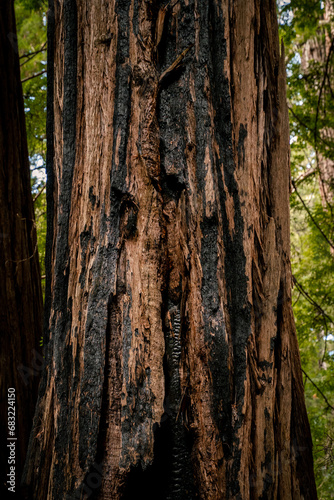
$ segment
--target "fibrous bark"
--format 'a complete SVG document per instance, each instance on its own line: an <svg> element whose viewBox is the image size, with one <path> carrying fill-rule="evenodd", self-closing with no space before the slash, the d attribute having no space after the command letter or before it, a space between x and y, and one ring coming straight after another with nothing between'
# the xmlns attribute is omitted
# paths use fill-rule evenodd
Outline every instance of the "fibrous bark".
<svg viewBox="0 0 334 500"><path fill-rule="evenodd" d="M6 499L8 494L17 499L13 491L8 493L9 465L15 466L15 491L17 496L31 428L37 394L38 383L43 361L39 347L42 331L42 298L33 205L31 193L28 155L23 101L20 75L13 1L9 0L1 3L0 10L0 166L0 256L1 270L0 293L0 391L1 395L0 412L1 460L0 464L2 497ZM13 416L14 409L16 418L15 441L15 462L8 463L9 453L8 444L14 441L9 441L8 416ZM8 405L8 389L15 389L15 408Z"/></svg>
<svg viewBox="0 0 334 500"><path fill-rule="evenodd" d="M289 138L285 88L284 54L280 52L274 1L231 2L188 0L163 5L159 2L129 1L56 1L50 5L49 49L54 59L53 106L49 108L50 131L54 126L49 176L53 178L53 198L49 197L49 214L53 213L53 239L49 246L51 304L45 372L35 419L44 433L32 432L25 481L33 498L66 498L133 499L141 494L151 499L316 499L310 433L305 408L299 356L291 305L291 278L289 254Z"/></svg>

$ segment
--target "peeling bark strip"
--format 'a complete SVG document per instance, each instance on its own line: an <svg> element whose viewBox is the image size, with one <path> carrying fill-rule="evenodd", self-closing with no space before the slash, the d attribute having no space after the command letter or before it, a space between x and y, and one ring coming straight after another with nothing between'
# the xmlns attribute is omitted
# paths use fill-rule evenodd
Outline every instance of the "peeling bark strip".
<svg viewBox="0 0 334 500"><path fill-rule="evenodd" d="M275 1L229 2L186 0L164 3L135 0L80 1L75 12L75 2L56 1L54 42L50 31L49 47L54 43L54 107L54 155L54 196L57 214L54 224L54 266L50 269L52 286L48 365L44 375L26 469L25 481L33 498L62 498L133 499L141 494L150 499L316 499L310 436L304 401L300 364L291 306L291 278L289 256L289 151L288 118L285 100L284 54L279 52ZM71 57L76 63L69 72L67 63Z"/></svg>

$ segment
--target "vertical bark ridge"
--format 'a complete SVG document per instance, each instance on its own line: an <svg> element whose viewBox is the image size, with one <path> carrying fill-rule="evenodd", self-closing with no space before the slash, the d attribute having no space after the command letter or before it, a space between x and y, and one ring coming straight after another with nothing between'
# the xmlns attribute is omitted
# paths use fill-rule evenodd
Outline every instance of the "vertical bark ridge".
<svg viewBox="0 0 334 500"><path fill-rule="evenodd" d="M109 418L115 420L115 416L119 417L119 406L110 395L114 390L119 398L120 373L117 360L111 352L111 338L116 352L121 357L122 349L117 333L121 333L117 323L123 324L122 299L117 296L124 294L124 280L118 277L125 272L121 268L123 249L121 245L120 224L120 212L123 198L127 193L126 177L127 173L127 153L130 113L131 115L130 88L129 43L127 30L129 5L115 5L115 13L117 40L117 46L115 66L114 109L107 119L112 120L113 139L111 159L111 165L107 168L109 193L99 193L98 198L102 200L102 216L100 221L96 221L90 233L95 235L99 242L96 255L91 265L89 287L86 280L84 287L88 294L87 313L83 346L78 346L83 350L84 364L84 375L81 381L81 391L86 393L85 399L80 398L80 407L79 434L86 428L90 438L83 434L81 442L80 465L82 470L88 472L96 458L96 453L101 454L102 440L101 433L105 432L104 423L100 419L103 396L109 388L109 399L103 403L108 407L102 410L102 418L106 419L105 426L109 425ZM103 473L105 484L110 485L109 473ZM118 451L117 444L107 446L107 450ZM95 423L90 416L90 410L94 415ZM102 128L103 124L102 119L98 125ZM102 26L107 31L107 27L103 22ZM104 384L105 392L100 391ZM89 102L85 104L89 109ZM111 386L112 379L115 385ZM112 436L117 439L117 434ZM107 412L103 418L103 412ZM100 188L99 183L96 188Z"/></svg>
<svg viewBox="0 0 334 500"><path fill-rule="evenodd" d="M51 320L53 355L52 362L54 366L55 378L54 396L55 400L55 417L54 424L56 429L53 454L53 473L51 477L51 483L53 487L53 495L62 494L62 483L66 483L65 469L66 465L66 457L63 453L64 448L69 449L71 443L70 416L64 406L70 398L73 388L68 378L61 377L63 373L69 373L71 368L71 350L66 344L66 338L69 334L71 327L71 315L72 299L68 296L69 276L71 272L70 251L68 238L69 230L72 183L76 152L76 120L77 58L77 9L75 0L71 0L64 3L64 67L63 90L62 135L62 166L59 177L59 194L57 208L57 222L58 226L55 244L55 253L53 298Z"/></svg>

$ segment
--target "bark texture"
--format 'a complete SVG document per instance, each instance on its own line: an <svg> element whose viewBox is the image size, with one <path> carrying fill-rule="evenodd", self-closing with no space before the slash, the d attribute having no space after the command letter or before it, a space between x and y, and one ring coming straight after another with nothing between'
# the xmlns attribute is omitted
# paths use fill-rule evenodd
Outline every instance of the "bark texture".
<svg viewBox="0 0 334 500"><path fill-rule="evenodd" d="M285 86L284 54L280 52L274 0L253 1L184 0L167 4L134 0L58 0L50 3L49 48L55 73L50 89L49 126L55 133L49 144L49 178L54 179L48 207L53 236L49 246L50 301L49 336L46 352L47 368L44 373L26 467L25 480L29 494L36 499L81 498L132 499L142 495L150 499L317 499L312 466L312 446L304 399L299 355L291 306L291 277L289 255L289 138Z"/></svg>
<svg viewBox="0 0 334 500"><path fill-rule="evenodd" d="M8 415L7 392L9 388L15 388L16 432L16 454L15 471L17 492L27 449L37 395L40 370L43 359L38 352L42 329L42 298L33 205L31 194L29 166L22 92L16 36L14 9L14 1L1 2L0 11L0 186L0 255L1 271L0 294L0 392L1 396L0 411L1 460L0 465L2 498L8 498L7 484L9 469L8 427L7 422ZM9 493L14 498L15 494Z"/></svg>

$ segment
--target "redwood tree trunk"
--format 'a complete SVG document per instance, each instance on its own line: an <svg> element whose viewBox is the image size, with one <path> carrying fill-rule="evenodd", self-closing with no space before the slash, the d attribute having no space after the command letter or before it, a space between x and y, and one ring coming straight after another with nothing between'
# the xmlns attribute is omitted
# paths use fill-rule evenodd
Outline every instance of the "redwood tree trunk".
<svg viewBox="0 0 334 500"><path fill-rule="evenodd" d="M302 59L302 66L304 73L308 73L309 68L312 64L317 63L321 65L324 73L323 80L318 84L319 90L319 97L317 105L316 115L318 119L315 124L315 130L314 132L317 168L319 175L319 183L322 202L323 206L331 208L334 200L334 170L333 149L328 148L326 157L319 150L319 141L324 141L325 144L333 144L334 138L334 131L331 127L321 128L319 125L321 114L328 115L325 99L327 93L331 92L330 83L334 77L333 65L330 63L333 59L334 47L334 24L333 20L334 12L334 4L332 0L325 0L323 8L323 17L322 21L327 24L331 22L330 29L330 33L323 28L319 30L316 37L308 39L303 46ZM311 85L314 86L314 81Z"/></svg>
<svg viewBox="0 0 334 500"><path fill-rule="evenodd" d="M13 490L8 494L9 466L15 467L15 490L19 499L18 489L29 438L37 395L38 382L43 359L38 352L42 329L42 298L33 205L31 193L28 155L24 111L16 37L14 1L7 0L0 5L0 193L0 257L1 269L0 292L0 392L1 396L0 411L0 447L1 493L2 498L15 497ZM8 389L15 389L15 394L14 405L8 403ZM16 427L14 431L8 428L8 422L12 423L15 409ZM14 448L10 456L9 444Z"/></svg>
<svg viewBox="0 0 334 500"><path fill-rule="evenodd" d="M150 499L317 499L312 466L312 445L305 407L299 355L291 306L291 281L289 239L289 138L285 86L284 53L280 53L275 1L183 0L169 3L164 12L156 1L70 0L51 3L48 47L55 72L50 96L49 123L55 138L49 138L49 178L53 178L53 198L49 200L49 213L53 223L53 240L49 247L51 298L45 371L31 439L25 479L31 499L82 498L131 499L143 496Z"/></svg>

